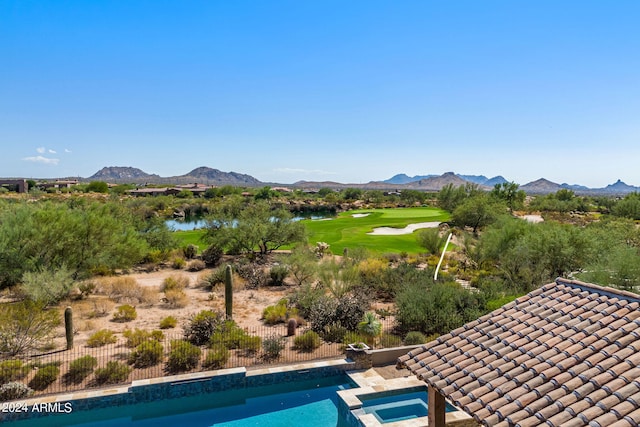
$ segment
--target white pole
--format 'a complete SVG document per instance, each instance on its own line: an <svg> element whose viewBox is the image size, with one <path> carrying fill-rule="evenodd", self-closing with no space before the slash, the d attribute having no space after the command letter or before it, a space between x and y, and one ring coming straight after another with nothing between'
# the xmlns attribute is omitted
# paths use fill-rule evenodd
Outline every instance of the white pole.
<svg viewBox="0 0 640 427"><path fill-rule="evenodd" d="M435 271L434 277L434 281L437 280L438 272L443 261L447 248L452 236L452 233L450 233L447 239L441 256L438 264Z"/></svg>

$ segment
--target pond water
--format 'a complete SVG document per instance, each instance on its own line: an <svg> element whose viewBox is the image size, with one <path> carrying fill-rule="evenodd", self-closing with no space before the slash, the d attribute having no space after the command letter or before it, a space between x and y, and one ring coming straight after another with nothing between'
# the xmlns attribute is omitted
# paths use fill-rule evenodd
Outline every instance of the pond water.
<svg viewBox="0 0 640 427"><path fill-rule="evenodd" d="M184 219L170 219L165 221L165 223L170 230L177 231L185 231L201 229L207 227L207 221L202 217L188 217ZM305 219L318 220L332 218L336 215L329 212L295 212L293 219L294 221L307 220Z"/></svg>

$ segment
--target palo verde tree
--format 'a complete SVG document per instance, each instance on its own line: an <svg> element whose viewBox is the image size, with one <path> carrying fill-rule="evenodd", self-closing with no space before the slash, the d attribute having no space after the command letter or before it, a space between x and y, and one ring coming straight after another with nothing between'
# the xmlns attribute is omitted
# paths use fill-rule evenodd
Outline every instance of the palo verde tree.
<svg viewBox="0 0 640 427"><path fill-rule="evenodd" d="M303 241L305 237L304 226L298 222L293 220L292 214L282 207L274 207L266 201L256 201L248 204L237 198L230 198L230 200L221 203L208 218L208 225L204 238L209 243L225 249L230 253L260 254L264 255L285 245Z"/></svg>

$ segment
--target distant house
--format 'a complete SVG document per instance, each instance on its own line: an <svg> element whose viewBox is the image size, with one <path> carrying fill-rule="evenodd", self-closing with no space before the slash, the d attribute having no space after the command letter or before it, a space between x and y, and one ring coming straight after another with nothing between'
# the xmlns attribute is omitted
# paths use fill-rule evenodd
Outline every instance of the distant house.
<svg viewBox="0 0 640 427"><path fill-rule="evenodd" d="M149 196L172 195L176 195L185 190L189 191L195 195L193 196L199 196L203 195L209 189L215 187L201 184L189 184L187 185L181 185L173 187L151 188L140 188L128 191L128 193L134 196Z"/></svg>
<svg viewBox="0 0 640 427"><path fill-rule="evenodd" d="M445 399L472 416L477 422L485 426L612 427L639 426L640 419L640 296L626 292L575 281L558 279L553 283L538 289L399 358L399 364L407 368L427 383L429 398L429 427L444 426L444 403Z"/></svg>
<svg viewBox="0 0 640 427"><path fill-rule="evenodd" d="M37 186L42 189L48 189L53 188L57 189L66 188L70 188L78 184L78 180L55 180L57 181L40 183L39 182Z"/></svg>

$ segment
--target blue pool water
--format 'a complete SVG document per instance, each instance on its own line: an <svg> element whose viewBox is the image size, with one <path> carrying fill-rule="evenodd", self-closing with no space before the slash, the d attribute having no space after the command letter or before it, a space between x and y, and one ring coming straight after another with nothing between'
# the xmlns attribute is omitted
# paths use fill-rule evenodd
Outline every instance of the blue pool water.
<svg viewBox="0 0 640 427"><path fill-rule="evenodd" d="M362 409L366 413L372 414L377 418L380 423L387 423L428 416L428 397L426 389L423 388L409 392L405 391L376 393L368 396L359 396L363 403ZM456 408L447 403L446 412L456 411Z"/></svg>
<svg viewBox="0 0 640 427"><path fill-rule="evenodd" d="M337 376L320 379L230 391L134 405L66 414L37 419L21 421L5 424L17 427L37 426L114 427L159 427L178 426L201 427L237 427L260 426L274 427L303 426L315 427L344 426L347 422L338 415L338 390L350 388L354 386L347 376Z"/></svg>

